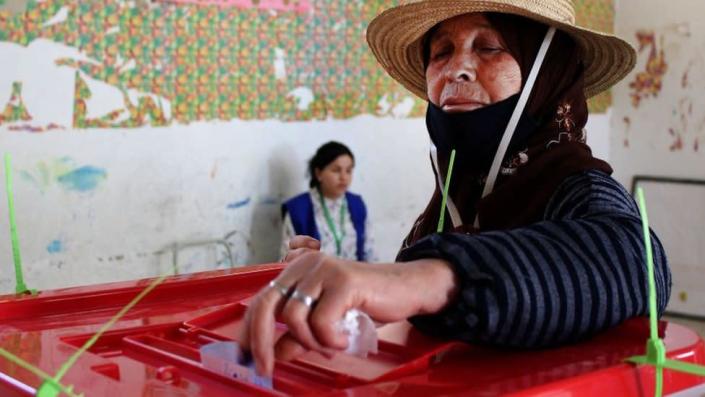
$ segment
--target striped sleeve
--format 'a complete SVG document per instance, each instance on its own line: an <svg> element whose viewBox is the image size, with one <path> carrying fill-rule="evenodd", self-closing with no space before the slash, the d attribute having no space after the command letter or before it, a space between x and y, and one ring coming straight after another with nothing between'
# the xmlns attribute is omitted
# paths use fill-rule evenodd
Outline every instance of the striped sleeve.
<svg viewBox="0 0 705 397"><path fill-rule="evenodd" d="M422 331L441 337L500 346L528 348L554 346L579 340L616 325L631 317L648 314L648 286L643 233L638 209L633 199L622 186L608 175L598 171L589 171L569 178L557 189L546 208L544 220L521 228L470 235L451 233L430 235L401 253L399 259L403 261L424 258L441 258L451 263L459 282L458 297L439 314L412 317L411 322ZM670 295L671 278L663 248L656 235L651 232L659 313L664 311Z"/></svg>

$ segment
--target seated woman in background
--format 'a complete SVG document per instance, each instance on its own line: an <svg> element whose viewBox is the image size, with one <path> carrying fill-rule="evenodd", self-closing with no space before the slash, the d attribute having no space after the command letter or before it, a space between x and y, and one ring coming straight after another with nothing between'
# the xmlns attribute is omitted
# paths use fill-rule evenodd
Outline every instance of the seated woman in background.
<svg viewBox="0 0 705 397"><path fill-rule="evenodd" d="M577 27L571 0L421 0L389 9L373 20L367 31L369 45L385 70L414 94L428 101L426 121L433 148L430 155L437 182L435 193L407 237L396 263L374 264L344 260L315 251L311 238L298 236L291 241L286 269L250 302L241 344L252 351L260 373L271 374L274 358L289 359L309 349L329 354L346 348L347 340L334 326L348 309L359 309L380 323L409 319L420 330L439 337L503 347L532 348L555 346L582 340L633 317L648 315L648 289L645 248L638 209L630 194L610 176L612 170L606 162L593 157L584 137L588 112L586 98L605 90L628 74L635 64L636 52L623 39ZM665 309L670 293L671 277L662 245L652 232L659 314ZM287 334L275 339L275 315L288 326Z"/></svg>
<svg viewBox="0 0 705 397"><path fill-rule="evenodd" d="M331 141L321 146L309 162L308 169L310 176L309 191L296 196L285 202L282 207L283 219L282 257L286 256L289 250L289 241L296 235L309 236L321 242L316 246L324 253L341 258L363 261L374 261L366 208L361 196L348 192L351 183L355 163L353 154L348 147L338 142Z"/></svg>

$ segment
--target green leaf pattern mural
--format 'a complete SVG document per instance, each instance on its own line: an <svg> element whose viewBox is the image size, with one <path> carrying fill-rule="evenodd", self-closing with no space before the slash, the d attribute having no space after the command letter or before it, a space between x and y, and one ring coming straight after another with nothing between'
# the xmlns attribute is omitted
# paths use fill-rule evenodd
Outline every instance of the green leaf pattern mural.
<svg viewBox="0 0 705 397"><path fill-rule="evenodd" d="M268 9L255 6L222 6L143 1L78 0L47 0L41 2L29 1L24 12L14 13L0 9L0 41L26 47L36 40L43 39L77 49L83 57L67 56L51 60L55 66L75 70L72 125L45 124L33 126L31 118L34 109L17 107L22 103L21 84L12 86L12 104L0 95L0 125L21 122L32 132L57 128L128 128L190 123L199 121L258 120L276 119L281 121L343 119L363 114L404 118L423 116L426 105L386 75L367 48L365 34L367 23L381 11L399 2L395 0L311 0L309 10ZM611 31L612 0L585 0L576 2L577 9L589 17L580 22ZM110 87L117 102L109 109L94 109L105 90ZM605 109L609 104L608 96L592 103L593 110Z"/></svg>

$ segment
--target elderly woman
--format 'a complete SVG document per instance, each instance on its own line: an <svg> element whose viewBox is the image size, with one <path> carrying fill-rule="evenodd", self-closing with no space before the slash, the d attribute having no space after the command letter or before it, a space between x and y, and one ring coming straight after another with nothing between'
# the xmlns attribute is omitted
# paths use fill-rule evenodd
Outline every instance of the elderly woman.
<svg viewBox="0 0 705 397"><path fill-rule="evenodd" d="M346 338L333 326L349 308L358 308L380 323L409 319L420 330L441 337L505 347L528 348L555 346L583 339L632 317L647 314L647 280L639 214L632 197L611 175L610 165L593 157L585 142L586 98L605 90L625 76L635 64L635 51L621 39L575 26L571 0L425 0L389 9L369 24L368 41L376 57L389 74L415 94L429 101L426 122L433 145L431 156L438 182L434 195L405 240L397 262L383 265L341 260L318 252L316 240L303 237L292 238L286 269L255 297L247 314L243 345L252 350L259 372L270 375L275 358L288 359L310 349L329 355L346 347ZM661 244L652 233L660 312L665 308L670 292L670 275ZM274 339L275 316L288 325L288 332L279 340Z"/></svg>

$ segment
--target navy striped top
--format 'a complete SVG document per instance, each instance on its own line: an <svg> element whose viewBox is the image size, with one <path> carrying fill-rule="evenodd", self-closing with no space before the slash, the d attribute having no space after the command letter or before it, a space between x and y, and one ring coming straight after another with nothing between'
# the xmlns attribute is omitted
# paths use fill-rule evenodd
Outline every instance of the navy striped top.
<svg viewBox="0 0 705 397"><path fill-rule="evenodd" d="M629 318L648 314L648 288L646 259L640 215L634 200L620 184L605 173L592 170L570 177L558 188L547 205L543 220L520 228L469 235L454 233L432 234L402 252L399 259L405 261L423 258L441 258L451 263L459 282L458 297L440 313L411 318L411 322L422 331L438 336L474 343L527 348L553 346L579 340L616 325ZM664 311L670 295L671 277L663 247L653 231L652 239L659 314Z"/></svg>

